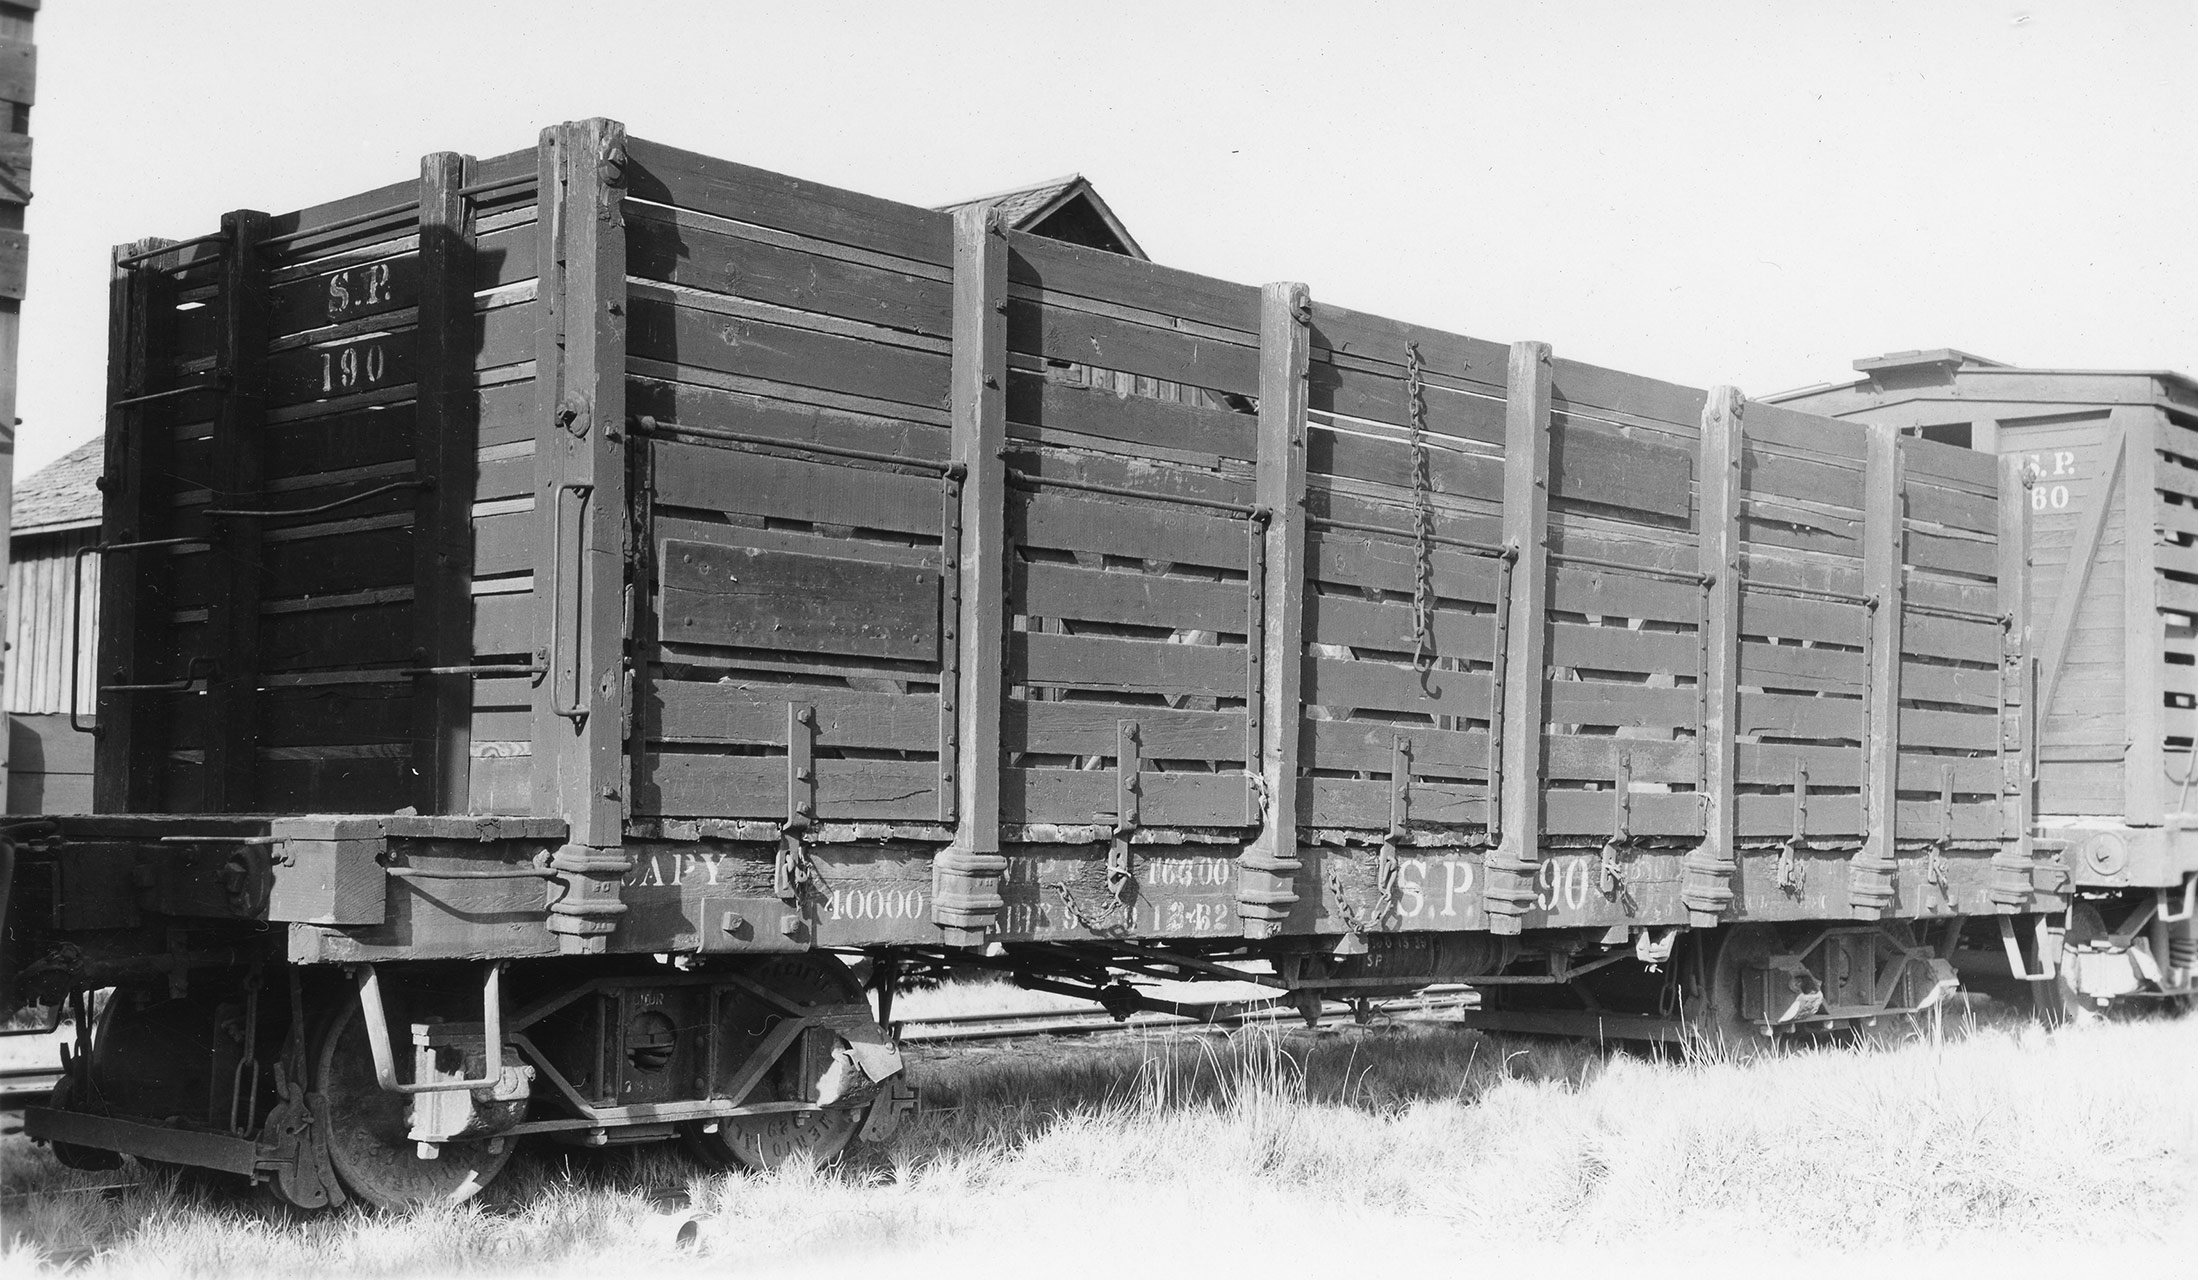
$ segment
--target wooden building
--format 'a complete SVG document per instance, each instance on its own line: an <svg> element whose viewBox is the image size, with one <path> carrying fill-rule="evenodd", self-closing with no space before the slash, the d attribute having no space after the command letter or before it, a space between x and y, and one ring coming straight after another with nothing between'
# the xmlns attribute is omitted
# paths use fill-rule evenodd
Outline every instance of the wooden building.
<svg viewBox="0 0 2198 1280"><path fill-rule="evenodd" d="M85 812L90 804L92 737L71 726L71 696L81 722L88 722L97 704L93 678L100 557L86 555L78 566L78 551L97 541L102 507L96 483L101 467L101 441L93 439L16 485L7 577L7 643L3 704L9 718L8 813ZM78 667L72 678L72 653Z"/></svg>

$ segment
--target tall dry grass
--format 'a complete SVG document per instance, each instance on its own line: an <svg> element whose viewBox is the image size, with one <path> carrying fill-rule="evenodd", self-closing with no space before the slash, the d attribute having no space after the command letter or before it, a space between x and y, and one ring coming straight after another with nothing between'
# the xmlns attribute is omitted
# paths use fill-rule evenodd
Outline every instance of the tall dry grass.
<svg viewBox="0 0 2198 1280"><path fill-rule="evenodd" d="M1629 1275L1695 1273L1738 1250L1785 1274L1851 1273L1858 1256L1949 1251L1932 1264L1965 1275L1988 1261L2022 1275L2062 1254L2096 1267L2107 1252L2190 1256L2198 1158L2198 1020L2044 1029L1953 1020L1943 1036L1787 1054L1755 1062L1676 1062L1432 1027L1320 1036L1272 1029L1078 1046L1031 1044L912 1056L930 1108L890 1143L829 1170L793 1168L770 1175L701 1175L664 1151L529 1157L475 1204L391 1218L348 1212L306 1220L206 1198L158 1178L106 1195L66 1189L139 1175L69 1175L15 1139L0 1154L9 1194L0 1267L24 1270L66 1261L81 1275L397 1275L479 1273L845 1274L850 1267L890 1259L896 1274L1300 1274L1333 1267L1451 1274L1497 1259L1620 1267ZM682 1182L704 1218L699 1247L684 1253L653 1239L647 1188Z"/></svg>

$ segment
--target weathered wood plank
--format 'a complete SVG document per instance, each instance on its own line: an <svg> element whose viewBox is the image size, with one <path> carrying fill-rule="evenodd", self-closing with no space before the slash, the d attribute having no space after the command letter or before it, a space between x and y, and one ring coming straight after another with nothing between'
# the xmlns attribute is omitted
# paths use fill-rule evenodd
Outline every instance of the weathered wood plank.
<svg viewBox="0 0 2198 1280"><path fill-rule="evenodd" d="M952 263L953 229L949 216L636 139L628 140L627 192L632 198L688 209L944 267Z"/></svg>
<svg viewBox="0 0 2198 1280"><path fill-rule="evenodd" d="M1010 750L1038 754L1112 757L1117 752L1119 723L1132 720L1138 725L1143 757L1154 760L1240 760L1245 742L1246 717L1242 711L1196 711L1090 702L1007 700L1002 732Z"/></svg>
<svg viewBox="0 0 2198 1280"><path fill-rule="evenodd" d="M938 478L934 475L898 472L821 458L817 461L658 439L651 443L657 506L726 512L937 536L940 526Z"/></svg>
<svg viewBox="0 0 2198 1280"><path fill-rule="evenodd" d="M947 359L930 351L702 309L672 294L634 285L629 301L631 354L671 365L898 404L934 408L945 407L949 372Z"/></svg>
<svg viewBox="0 0 2198 1280"><path fill-rule="evenodd" d="M1108 637L1015 632L1007 637L1007 665L1011 680L1046 687L1184 695L1241 696L1246 688L1246 656L1239 648Z"/></svg>
<svg viewBox="0 0 2198 1280"><path fill-rule="evenodd" d="M1234 330L1244 335L1245 345L1255 344L1260 322L1260 294L1254 288L1034 234L1011 232L1008 238L1010 284L1140 309L1216 328Z"/></svg>
<svg viewBox="0 0 2198 1280"><path fill-rule="evenodd" d="M1074 824L1112 821L1117 809L1117 783L1112 771L1014 768L1003 770L1001 797L1003 816L1008 822ZM1250 776L1236 771L1209 773L1167 773L1147 771L1139 774L1139 820L1146 826L1243 828Z"/></svg>
<svg viewBox="0 0 2198 1280"><path fill-rule="evenodd" d="M823 314L907 332L946 338L951 331L951 288L938 280L729 234L680 218L670 210L636 202L629 204L628 271L632 276L796 310Z"/></svg>
<svg viewBox="0 0 2198 1280"><path fill-rule="evenodd" d="M660 638L668 642L771 649L801 653L833 653L921 662L937 661L941 626L941 574L930 569L878 564L857 559L673 540L664 543L658 607Z"/></svg>
<svg viewBox="0 0 2198 1280"><path fill-rule="evenodd" d="M785 745L787 705L810 705L815 711L815 745L828 748L851 747L927 752L938 746L938 695L885 693L821 685L751 681L650 680L642 708L649 738L683 745L707 743Z"/></svg>
<svg viewBox="0 0 2198 1280"><path fill-rule="evenodd" d="M683 751L651 753L636 765L635 808L638 813L685 817L741 817L784 820L787 808L787 765L785 756L730 755ZM813 765L816 777L816 817L821 820L928 821L936 816L938 772L932 761L817 759Z"/></svg>
<svg viewBox="0 0 2198 1280"><path fill-rule="evenodd" d="M1146 396L1124 396L1107 389L1056 382L1033 373L1017 371L1009 374L1007 415L1013 432L1019 426L1065 431L1129 445L1193 451L1250 462L1256 453L1256 417L1190 400L1165 401Z"/></svg>
<svg viewBox="0 0 2198 1280"><path fill-rule="evenodd" d="M1011 565L1009 598L1016 611L1033 617L1160 626L1241 634L1246 624L1245 588L1242 583L1208 581L1149 573L1092 569L1049 563Z"/></svg>
<svg viewBox="0 0 2198 1280"><path fill-rule="evenodd" d="M1249 540L1245 521L1213 512L1159 502L1140 503L1058 489L1020 490L1009 498L1008 529L1016 544L1039 549L1091 552L1134 557L1152 562L1206 566L1242 572L1247 566Z"/></svg>
<svg viewBox="0 0 2198 1280"><path fill-rule="evenodd" d="M1115 370L1236 394L1252 395L1258 392L1258 356L1255 348L1187 332L1042 303L1028 298L1010 298L1008 306L1009 351Z"/></svg>

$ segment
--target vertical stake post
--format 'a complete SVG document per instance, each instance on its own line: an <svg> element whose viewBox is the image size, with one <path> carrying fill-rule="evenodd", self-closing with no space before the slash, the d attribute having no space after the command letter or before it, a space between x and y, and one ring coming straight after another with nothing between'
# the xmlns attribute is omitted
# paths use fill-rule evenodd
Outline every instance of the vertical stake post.
<svg viewBox="0 0 2198 1280"><path fill-rule="evenodd" d="M420 253L416 368L418 384L414 434L416 489L414 516L414 657L424 667L466 665L472 652L472 503L476 488L478 413L473 374L479 331L474 312L473 226L470 201L460 193L468 182L470 158L445 151L422 159L419 221ZM421 813L463 813L469 808L472 681L459 675L417 676L413 703L412 760Z"/></svg>
<svg viewBox="0 0 2198 1280"><path fill-rule="evenodd" d="M173 277L142 262L136 269L121 264L169 242L152 238L116 247L110 283L108 398L104 450L102 538L110 542L138 542L166 537L172 516L168 490L157 478L171 475L173 397L143 401L166 376L173 309ZM171 632L169 580L166 549L139 549L106 557L100 567L96 657L86 686L92 690L99 736L95 748L93 811L137 812L164 809L164 781L169 771L158 696L108 687L156 681ZM84 624L81 607L74 625Z"/></svg>
<svg viewBox="0 0 2198 1280"><path fill-rule="evenodd" d="M999 841L1007 579L1005 433L1007 239L1005 224L996 206L975 206L955 213L950 408L952 462L961 469L957 631L956 823L953 841L934 858L933 920L945 945L982 946L1003 904L998 885L1008 865Z"/></svg>
<svg viewBox="0 0 2198 1280"><path fill-rule="evenodd" d="M536 506L542 559L535 592L538 659L548 670L534 692L534 793L536 808L565 815L569 841L551 860L560 878L548 923L566 954L601 952L623 911L621 880L631 865L622 848L628 778L623 735L625 714L627 485L625 229L620 205L626 153L623 125L592 118L545 129L540 143L539 306L536 387Z"/></svg>
<svg viewBox="0 0 2198 1280"><path fill-rule="evenodd" d="M253 810L259 773L260 699L257 687L260 663L261 525L253 518L209 517L208 637L216 668L207 693L203 809L214 812ZM224 239L218 284L223 310L216 350L216 367L221 383L210 440L210 484L216 508L256 507L263 490L262 437L265 414L265 370L268 335L268 289L259 246L268 218L257 211L236 211L222 217Z"/></svg>
<svg viewBox="0 0 2198 1280"><path fill-rule="evenodd" d="M1864 593L1870 604L1868 624L1869 695L1866 701L1863 788L1865 823L1863 842L1850 864L1849 913L1856 919L1879 919L1891 906L1895 896L1899 710L1902 634L1904 529L1903 464L1898 433L1891 426L1870 426L1865 466Z"/></svg>
<svg viewBox="0 0 2198 1280"><path fill-rule="evenodd" d="M1512 345L1508 364L1503 522L1505 554L1512 562L1512 581L1507 622L1503 705L1490 711L1504 720L1499 841L1486 860L1484 902L1492 934L1517 935L1536 899L1542 822L1541 769L1546 700L1548 508L1553 365L1551 349L1547 343L1524 341Z"/></svg>
<svg viewBox="0 0 2198 1280"><path fill-rule="evenodd" d="M1712 390L1702 418L1699 469L1699 565L1703 586L1698 742L1701 757L1704 839L1684 860L1681 897L1691 927L1714 927L1731 905L1738 862L1735 844L1735 727L1738 683L1743 431L1744 396L1730 385Z"/></svg>
<svg viewBox="0 0 2198 1280"><path fill-rule="evenodd" d="M1311 337L1310 290L1302 283L1281 282L1267 285L1262 292L1260 366L1255 505L1268 513L1259 568L1264 613L1260 630L1260 746L1256 786L1264 800L1260 831L1239 859L1238 906L1244 937L1259 940L1277 935L1298 898L1294 880L1302 865L1298 847L1297 780L1302 714L1303 643L1306 540L1306 433Z"/></svg>

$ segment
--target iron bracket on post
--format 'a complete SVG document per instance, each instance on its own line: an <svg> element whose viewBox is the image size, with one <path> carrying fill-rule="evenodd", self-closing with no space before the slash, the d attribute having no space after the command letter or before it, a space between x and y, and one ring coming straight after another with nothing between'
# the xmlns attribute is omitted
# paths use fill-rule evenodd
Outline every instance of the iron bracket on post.
<svg viewBox="0 0 2198 1280"><path fill-rule="evenodd" d="M1927 846L1924 873L1925 882L1938 887L1942 895L1950 895L1951 887L1946 872L1944 858L1955 836L1954 769L1952 765L1942 765L1939 805L1940 830L1936 838Z"/></svg>
<svg viewBox="0 0 2198 1280"><path fill-rule="evenodd" d="M799 905L803 888L814 880L814 870L804 842L805 833L815 822L817 790L814 751L817 716L813 705L789 703L787 709L786 817L782 826L780 846L774 861L774 891L779 899L791 905Z"/></svg>
<svg viewBox="0 0 2198 1280"><path fill-rule="evenodd" d="M1137 721L1118 721L1118 743L1116 761L1116 804L1107 867L1107 886L1117 901L1127 906L1135 892L1135 877L1130 838L1141 824L1141 731Z"/></svg>
<svg viewBox="0 0 2198 1280"><path fill-rule="evenodd" d="M1400 734L1393 736L1389 825L1377 857L1376 871L1377 909L1374 921L1381 927L1388 928L1396 917L1401 868L1398 845L1409 837L1410 801L1414 746L1410 738Z"/></svg>
<svg viewBox="0 0 2198 1280"><path fill-rule="evenodd" d="M1630 847L1631 789L1631 752L1621 748L1616 751L1613 771L1614 809L1612 832L1602 848L1599 861L1602 892L1607 896L1615 896L1623 890L1623 880L1619 860L1619 852Z"/></svg>
<svg viewBox="0 0 2198 1280"><path fill-rule="evenodd" d="M1782 844L1776 870L1775 882L1782 891L1795 896L1801 892L1798 859L1799 852L1806 847L1806 835L1809 779L1806 765L1797 759L1794 764L1792 829L1789 838Z"/></svg>

